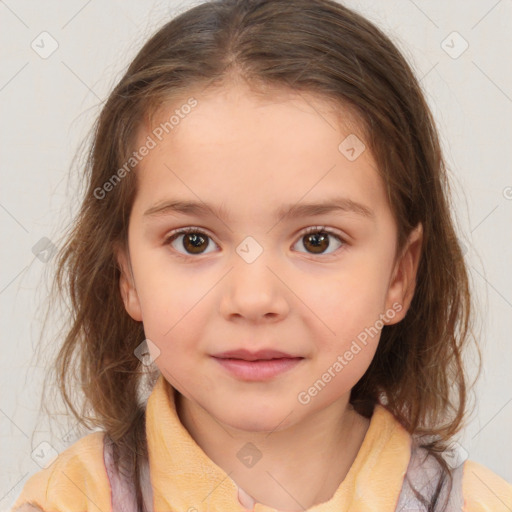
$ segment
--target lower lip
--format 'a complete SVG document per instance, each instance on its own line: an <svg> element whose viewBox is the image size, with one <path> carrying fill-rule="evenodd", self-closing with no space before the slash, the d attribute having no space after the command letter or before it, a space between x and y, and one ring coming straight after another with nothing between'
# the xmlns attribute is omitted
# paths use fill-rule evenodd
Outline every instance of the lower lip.
<svg viewBox="0 0 512 512"><path fill-rule="evenodd" d="M268 380L297 366L303 358L284 358L267 360L249 361L237 359L221 358L213 358L233 375L240 379L250 381L257 381Z"/></svg>

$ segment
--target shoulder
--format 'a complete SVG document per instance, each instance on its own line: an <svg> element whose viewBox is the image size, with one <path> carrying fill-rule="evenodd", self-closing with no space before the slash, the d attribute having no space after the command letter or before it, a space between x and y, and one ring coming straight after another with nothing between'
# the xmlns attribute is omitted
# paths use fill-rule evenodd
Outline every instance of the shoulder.
<svg viewBox="0 0 512 512"><path fill-rule="evenodd" d="M21 512L35 510L50 510L54 512L64 512L102 510L110 510L110 486L105 467L103 453L105 432L94 432L83 437L58 455L56 459L47 467L31 476L27 481L12 508L12 512Z"/></svg>
<svg viewBox="0 0 512 512"><path fill-rule="evenodd" d="M512 509L512 485L488 468L472 460L466 460L463 467L462 488L464 500L464 512L510 512Z"/></svg>

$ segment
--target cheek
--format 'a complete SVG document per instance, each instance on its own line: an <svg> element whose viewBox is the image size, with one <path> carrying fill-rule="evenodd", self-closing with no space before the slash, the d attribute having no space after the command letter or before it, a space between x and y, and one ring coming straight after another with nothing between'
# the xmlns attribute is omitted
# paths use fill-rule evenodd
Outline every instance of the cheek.
<svg viewBox="0 0 512 512"><path fill-rule="evenodd" d="M160 355L156 362L162 371L169 371L167 378L173 383L172 375L193 374L198 357L209 349L208 342L212 317L218 309L218 298L216 286L220 285L220 272L205 268L201 270L196 267L171 263L170 258L152 255L149 250L147 255L140 254L140 262L144 262L137 277L140 282L139 298L141 305L145 336L159 348Z"/></svg>
<svg viewBox="0 0 512 512"><path fill-rule="evenodd" d="M172 341L186 340L193 330L199 326L201 315L201 298L207 293L207 289L203 290L200 285L192 284L181 278L176 277L175 279L161 279L147 283L141 298L144 328L148 338L152 337L160 343L167 345Z"/></svg>
<svg viewBox="0 0 512 512"><path fill-rule="evenodd" d="M359 258L358 263L347 267L347 269L328 278L314 281L306 281L306 285L297 295L309 298L305 302L313 313L306 316L309 320L308 330L318 333L315 343L318 354L328 366L336 360L337 356L346 354L347 365L343 372L352 374L356 380L370 363L377 347L383 325L382 316L385 312L385 301L387 286L386 270L375 262Z"/></svg>
<svg viewBox="0 0 512 512"><path fill-rule="evenodd" d="M365 373L376 353L383 325L381 320L379 320L383 305L382 296L371 283L357 279L352 275L347 275L345 279L339 278L331 281L324 291L322 303L318 302L318 309L323 325L316 321L316 331L322 334L315 339L315 349L318 362L315 373L316 377L323 382L333 382L325 396L335 397L350 390Z"/></svg>
<svg viewBox="0 0 512 512"><path fill-rule="evenodd" d="M145 250L133 251L132 261L134 272L137 292L142 312L143 322L146 335L149 339L161 340L168 337L184 324L190 323L189 315L193 312L194 306L206 292L205 288L206 284L203 280L198 279L174 263L163 248L151 249Z"/></svg>
<svg viewBox="0 0 512 512"><path fill-rule="evenodd" d="M314 294L308 294L311 298L311 309L321 311L326 320L335 325L357 326L364 327L369 323L373 324L385 306L385 302L387 287L387 275L384 271L365 263L361 261L359 265L353 266L322 281L322 283L310 288L315 290Z"/></svg>

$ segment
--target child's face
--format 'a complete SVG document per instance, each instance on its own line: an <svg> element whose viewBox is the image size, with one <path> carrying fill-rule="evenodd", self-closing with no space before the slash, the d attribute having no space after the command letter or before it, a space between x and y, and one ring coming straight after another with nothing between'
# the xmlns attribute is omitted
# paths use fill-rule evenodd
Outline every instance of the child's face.
<svg viewBox="0 0 512 512"><path fill-rule="evenodd" d="M382 326L402 320L410 301L418 259L420 244L412 239L404 257L394 262L397 228L370 150L365 150L354 160L349 145L340 151L339 145L352 132L339 126L328 106L312 96L283 94L262 100L241 85L195 97L198 103L160 143L151 131L161 122L168 120L181 103L164 110L153 128L140 131L138 148L147 142L148 134L158 143L141 161L137 170L138 188L129 223L129 259L119 254L124 271L120 286L128 314L143 322L146 336L161 352L155 362L169 382L184 395L218 421L240 429L252 431L282 429L308 418L337 401L346 406L350 391L368 367L376 351ZM236 349L258 350L272 349L303 358L294 366L271 377L239 377L227 370L213 355ZM284 217L275 214L286 205L301 207L314 203L331 203L341 198L360 204L372 214L344 209ZM150 215L149 211L177 200L221 207L227 218L168 209ZM184 233L165 243L172 231L195 226L196 239ZM322 227L335 232L322 240ZM305 229L317 226L316 234L306 235ZM362 148L356 145L354 155Z"/></svg>

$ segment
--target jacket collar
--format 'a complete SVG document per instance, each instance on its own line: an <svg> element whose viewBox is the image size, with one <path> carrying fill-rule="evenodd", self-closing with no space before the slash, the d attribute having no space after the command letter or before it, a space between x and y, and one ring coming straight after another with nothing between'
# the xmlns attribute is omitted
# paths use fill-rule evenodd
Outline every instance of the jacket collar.
<svg viewBox="0 0 512 512"><path fill-rule="evenodd" d="M228 473L214 463L194 440L181 422L176 410L176 390L164 379L163 375L159 375L147 403L146 416L146 426L151 480L153 489L155 512L174 510L196 512L240 512L248 510L239 502L239 489ZM354 512L362 510L370 512L394 512L410 457L411 436L384 406L376 405L365 437L358 453L347 475L330 500L310 508L306 512ZM275 509L256 502L251 512L279 512Z"/></svg>

